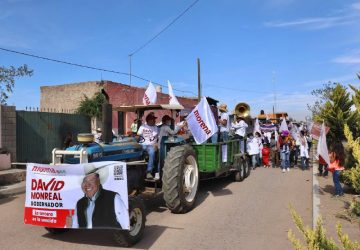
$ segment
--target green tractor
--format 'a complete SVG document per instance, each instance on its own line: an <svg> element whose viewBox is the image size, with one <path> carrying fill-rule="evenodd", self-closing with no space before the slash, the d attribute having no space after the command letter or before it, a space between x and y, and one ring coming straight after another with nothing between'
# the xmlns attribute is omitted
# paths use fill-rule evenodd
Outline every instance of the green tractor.
<svg viewBox="0 0 360 250"><path fill-rule="evenodd" d="M233 175L235 181L243 181L250 173L250 169L248 157L240 152L239 140L234 139L227 142L196 144L191 136L170 136L162 139L158 147L158 155L155 166L160 162L161 176L160 180L144 179L145 189L154 192L163 192L163 196L167 206L173 213L185 213L189 211L194 207L197 195L200 180L218 178L226 176ZM133 106L125 106L113 108L114 111L129 112L133 112L137 114L138 121L141 121L145 113L150 111L161 110L163 114L170 115L174 120L184 108L182 105L135 105Z"/></svg>

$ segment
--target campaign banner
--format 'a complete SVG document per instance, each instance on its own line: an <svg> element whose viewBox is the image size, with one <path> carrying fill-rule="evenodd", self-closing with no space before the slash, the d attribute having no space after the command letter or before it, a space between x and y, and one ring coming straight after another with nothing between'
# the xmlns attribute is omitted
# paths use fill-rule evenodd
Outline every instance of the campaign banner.
<svg viewBox="0 0 360 250"><path fill-rule="evenodd" d="M273 132L277 130L277 129L276 125L272 124L261 124L260 126L260 130L263 132Z"/></svg>
<svg viewBox="0 0 360 250"><path fill-rule="evenodd" d="M152 83L150 81L147 89L144 94L143 100L143 104L146 105L148 105L155 104L157 100L157 94L156 89Z"/></svg>
<svg viewBox="0 0 360 250"><path fill-rule="evenodd" d="M196 143L199 144L203 143L215 133L217 132L217 125L213 114L207 101L205 97L203 97L200 102L187 117L186 120L189 128L193 136Z"/></svg>
<svg viewBox="0 0 360 250"><path fill-rule="evenodd" d="M106 228L129 229L128 197L126 163L122 162L94 162L96 163L76 164L50 165L31 163L27 163L26 188L26 194L24 216L24 223L40 226L55 228Z"/></svg>
<svg viewBox="0 0 360 250"><path fill-rule="evenodd" d="M310 133L313 139L318 140L319 140L320 136L320 134L322 127L322 123L318 123L314 122L311 127ZM330 128L326 126L324 126L325 128L325 135L329 132Z"/></svg>
<svg viewBox="0 0 360 250"><path fill-rule="evenodd" d="M172 105L180 105L180 104L175 95L173 91L172 85L171 85L170 81L168 81L168 85L169 99L169 104Z"/></svg>

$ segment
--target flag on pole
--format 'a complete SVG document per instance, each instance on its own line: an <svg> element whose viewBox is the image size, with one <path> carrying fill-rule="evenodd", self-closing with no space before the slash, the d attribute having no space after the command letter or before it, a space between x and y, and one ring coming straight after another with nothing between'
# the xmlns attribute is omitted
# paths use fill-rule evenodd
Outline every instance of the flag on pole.
<svg viewBox="0 0 360 250"><path fill-rule="evenodd" d="M168 81L169 98L169 104L172 105L180 105L180 104L177 99L173 92L172 85L171 86L170 81Z"/></svg>
<svg viewBox="0 0 360 250"><path fill-rule="evenodd" d="M192 111L186 118L188 126L197 144L200 144L204 142L209 138L215 133L217 132L217 125L212 112L208 103L205 97L203 97L200 102Z"/></svg>
<svg viewBox="0 0 360 250"><path fill-rule="evenodd" d="M280 128L279 129L280 134L282 131L288 131L289 132L288 126L287 125L286 120L287 119L283 118L281 124Z"/></svg>
<svg viewBox="0 0 360 250"><path fill-rule="evenodd" d="M256 132L259 132L261 134L260 126L258 118L256 118L254 126L253 134L255 135Z"/></svg>
<svg viewBox="0 0 360 250"><path fill-rule="evenodd" d="M320 134L317 147L317 154L322 156L322 157L328 165L330 162L328 150L326 140L326 132L325 125L326 124L322 123L321 130L320 129Z"/></svg>
<svg viewBox="0 0 360 250"><path fill-rule="evenodd" d="M155 104L157 99L157 94L156 90L154 86L150 81L147 89L144 94L143 100L143 104L146 105L148 105Z"/></svg>

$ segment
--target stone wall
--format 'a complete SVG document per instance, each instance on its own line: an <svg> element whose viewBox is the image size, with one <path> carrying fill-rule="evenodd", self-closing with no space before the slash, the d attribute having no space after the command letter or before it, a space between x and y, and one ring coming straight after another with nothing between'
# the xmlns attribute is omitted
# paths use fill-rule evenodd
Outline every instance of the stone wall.
<svg viewBox="0 0 360 250"><path fill-rule="evenodd" d="M0 143L2 150L4 150L10 153L11 155L11 161L14 162L16 161L16 111L15 106L7 106L1 105L0 108L0 112L1 133L0 137L1 143Z"/></svg>

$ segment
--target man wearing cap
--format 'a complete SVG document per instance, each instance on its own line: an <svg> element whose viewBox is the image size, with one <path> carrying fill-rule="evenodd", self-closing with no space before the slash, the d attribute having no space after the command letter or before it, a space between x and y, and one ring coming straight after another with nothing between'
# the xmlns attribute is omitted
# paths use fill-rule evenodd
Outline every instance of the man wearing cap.
<svg viewBox="0 0 360 250"><path fill-rule="evenodd" d="M119 228L126 228L127 223L126 219L129 217L123 215L128 213L126 208L119 194L109 190L103 189L100 180L100 174L93 172L84 177L81 185L84 195L76 204L75 211L73 216L68 215L66 222L68 228Z"/></svg>
<svg viewBox="0 0 360 250"><path fill-rule="evenodd" d="M141 137L139 142L142 146L144 151L145 150L146 150L149 156L149 158L147 166L147 171L146 178L149 179L153 179L152 172L154 167L155 153L155 152L157 148L158 134L159 134L158 127L155 125L157 116L155 116L154 112L150 112L146 117L146 124L141 125L137 133L137 135Z"/></svg>
<svg viewBox="0 0 360 250"><path fill-rule="evenodd" d="M222 104L219 106L220 116L219 122L220 134L220 141L228 141L228 136L230 128L230 123L229 116L226 104Z"/></svg>

